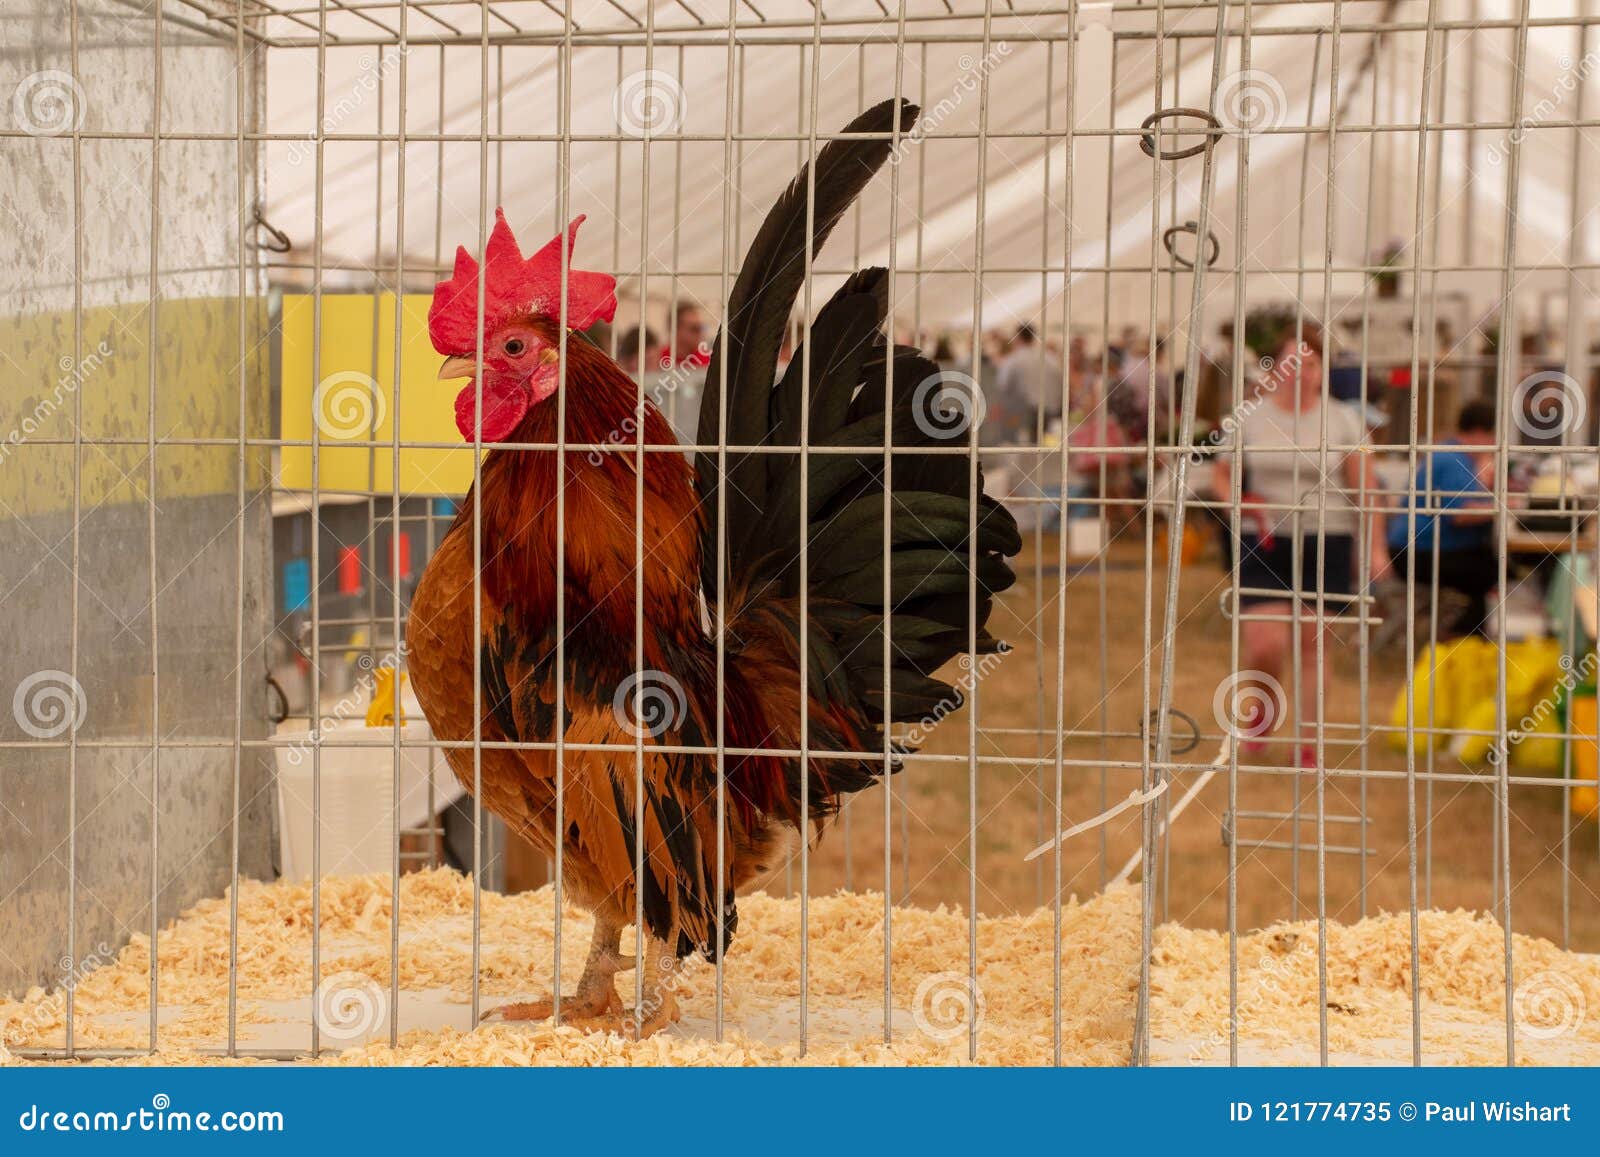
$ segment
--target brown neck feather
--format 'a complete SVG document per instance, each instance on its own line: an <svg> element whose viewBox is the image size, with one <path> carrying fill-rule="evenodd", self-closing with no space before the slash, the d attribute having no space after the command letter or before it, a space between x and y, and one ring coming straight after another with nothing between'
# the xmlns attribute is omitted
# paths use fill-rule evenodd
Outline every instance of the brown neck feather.
<svg viewBox="0 0 1600 1157"><path fill-rule="evenodd" d="M662 599L693 608L698 582L699 518L690 465L681 453L664 451L644 453L644 512L636 518L638 455L628 449L638 443L638 386L605 354L582 338L569 338L566 383L566 443L579 446L611 445L615 450L566 449L564 509L568 624L585 617L608 629L623 627L632 635L636 533L643 535L647 604ZM533 623L553 622L557 516L556 450L492 450L483 463L482 479L484 583L487 596ZM550 444L557 442L559 393L531 408L508 441ZM652 403L646 401L642 441L647 445L677 445L671 427ZM471 519L469 503L460 517Z"/></svg>

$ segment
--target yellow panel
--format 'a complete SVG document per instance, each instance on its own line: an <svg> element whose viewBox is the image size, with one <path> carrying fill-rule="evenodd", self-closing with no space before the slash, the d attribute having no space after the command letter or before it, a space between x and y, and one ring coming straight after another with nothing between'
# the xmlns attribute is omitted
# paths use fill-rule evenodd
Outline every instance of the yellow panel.
<svg viewBox="0 0 1600 1157"><path fill-rule="evenodd" d="M472 448L415 448L406 443L457 440L453 403L460 384L436 380L441 360L427 337L428 296L416 295L403 299L402 370L396 399L394 363L395 295L326 295L322 298L321 357L313 376L313 296L300 294L282 298L282 438L308 441L320 414L319 490L326 492L393 492L395 416L399 412L401 494L459 496L470 488L473 470ZM279 482L285 489L312 489L312 447L284 447L281 452ZM382 442L381 446L340 445L351 442Z"/></svg>
<svg viewBox="0 0 1600 1157"><path fill-rule="evenodd" d="M0 406L0 484L0 516L21 517L71 509L75 466L72 447L27 444L73 437L74 415L81 413L84 446L79 476L82 507L148 501L149 473L146 445L151 379L147 304L133 303L84 310L81 361L74 363L73 317L69 311L0 319L0 345L9 361ZM234 438L239 428L238 300L234 298L163 299L159 307L155 383L157 439ZM156 500L233 493L237 485L237 456L232 450L200 453L184 446L156 450ZM265 393L259 350L247 349L247 401ZM246 488L261 488L266 480L265 452L247 452ZM251 320L255 333L264 329L260 317ZM135 444L102 444L112 440L133 440Z"/></svg>

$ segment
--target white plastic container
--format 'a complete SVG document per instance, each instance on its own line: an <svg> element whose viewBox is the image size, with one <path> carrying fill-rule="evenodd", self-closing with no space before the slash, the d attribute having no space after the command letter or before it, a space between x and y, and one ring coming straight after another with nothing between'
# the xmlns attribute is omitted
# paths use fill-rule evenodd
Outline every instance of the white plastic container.
<svg viewBox="0 0 1600 1157"><path fill-rule="evenodd" d="M393 727L369 727L361 717L335 721L324 728L321 761L321 870L324 875L391 871L395 812ZM288 744L277 748L281 865L284 877L293 881L311 878L313 865L313 754L308 731L279 732L277 738ZM429 821L428 775L431 756L434 779L434 806L441 810L464 793L441 753L425 746L432 734L421 714L409 716L402 727L400 819L402 828L424 827ZM371 747L343 747L334 745L347 739L379 744Z"/></svg>

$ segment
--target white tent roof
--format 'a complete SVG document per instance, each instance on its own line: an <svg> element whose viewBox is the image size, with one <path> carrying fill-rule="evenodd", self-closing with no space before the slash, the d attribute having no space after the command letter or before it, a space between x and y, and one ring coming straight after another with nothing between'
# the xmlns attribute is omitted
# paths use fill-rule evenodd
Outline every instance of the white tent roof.
<svg viewBox="0 0 1600 1157"><path fill-rule="evenodd" d="M1335 266L1358 265L1395 242L1409 271L1416 234L1417 131L1365 131L1376 124L1414 126L1420 117L1426 2L1343 4L1334 101L1331 4L1253 4L1249 73L1240 73L1240 39L1230 39L1217 108L1229 133L1214 147L1210 227L1219 240L1219 271L1246 266L1249 303L1301 296L1313 312L1339 308L1364 288L1359 272L1332 277L1333 306L1323 306L1328 206ZM1067 49L1032 38L1065 32L1066 18L995 13L987 65L979 43L911 43L900 57L904 95L923 104L928 135L875 183L819 260L818 298L856 264L888 262L892 209L900 270L895 293L901 323L970 328L975 304L977 210L983 173L982 326L1042 317L1058 328L1065 314ZM807 141L752 139L736 144L736 230L723 229L725 131L757 139L808 133L812 80L809 0L756 0L769 28L741 34L729 113L727 32L705 32L694 45L656 44L649 61L677 132L693 139L644 143L606 140L643 97L644 37L622 46L590 43L590 29L624 23L610 0L588 0L573 9L584 30L573 51L568 214L588 214L577 263L618 272L625 302L638 300L642 254L652 315L676 293L718 308L726 244L734 268L775 194L796 170ZM560 88L554 47L522 44L487 50L414 44L403 56L408 132L455 134L469 141L410 141L405 150L403 257L417 290L460 241L476 249L483 204L502 203L526 245L542 242L558 228ZM1147 323L1153 303L1162 329L1188 312L1188 279L1149 276L1164 229L1197 217L1205 157L1154 164L1131 135L1154 107L1153 13L1084 7L1076 116L1081 127L1116 125L1110 214L1106 213L1105 140L1079 141L1072 184L1073 326L1098 327L1108 297L1111 325ZM1510 0L1438 2L1434 54L1428 166L1423 259L1484 272L1443 271L1436 283L1478 318L1499 300L1511 134L1505 127L1468 132L1451 126L1509 123L1515 34ZM321 214L326 285L371 284L361 270L395 265L398 144L333 139L325 145ZM1538 126L1521 133L1518 267L1595 260L1595 223L1583 212L1572 249L1574 155L1591 165L1593 131ZM879 19L874 0L831 1L827 38L863 32L888 42L824 45L818 66L816 127L825 134L895 89L894 22ZM402 56L397 47L329 45L322 121L329 135L377 133L397 132ZM1559 126L1594 106L1593 53L1581 53L1574 29L1534 26L1528 33L1524 120ZM266 215L297 243L290 262L310 265L317 212L315 147L281 140L268 146ZM1207 105L1216 10L1173 8L1168 13L1164 105ZM269 51L268 129L309 133L317 120L317 50L310 46ZM1554 269L1518 280L1523 313L1545 308L1542 292L1564 288L1565 275ZM912 37L983 31L981 19L911 20ZM1214 277L1207 298L1207 328L1233 312L1232 277ZM1245 235L1238 230L1241 125L1266 129L1250 136ZM559 32L561 22L545 7L502 4L541 29ZM658 28L686 28L685 8L658 4ZM1573 3L1533 3L1534 20L1572 15ZM478 144L480 132L544 136L543 140ZM986 157L978 150L983 72L987 72ZM944 11L942 0L921 0L907 10L927 18ZM834 27L857 8L878 23ZM1458 25L1474 12L1493 26L1470 33ZM1242 5L1230 5L1230 27L1241 28ZM1111 277L1083 269L1106 266L1108 221ZM1594 201L1583 173L1578 204ZM1117 33L1113 87L1109 32Z"/></svg>

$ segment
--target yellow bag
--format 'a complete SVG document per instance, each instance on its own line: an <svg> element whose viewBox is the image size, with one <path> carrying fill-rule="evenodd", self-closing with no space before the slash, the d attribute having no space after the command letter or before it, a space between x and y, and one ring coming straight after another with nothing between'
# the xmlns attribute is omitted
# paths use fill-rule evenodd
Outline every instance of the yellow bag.
<svg viewBox="0 0 1600 1157"><path fill-rule="evenodd" d="M1507 651L1507 697L1508 717L1513 727L1519 719L1533 711L1541 700L1549 700L1549 710L1553 710L1556 686L1564 672L1559 662L1563 653L1561 644L1552 637L1508 642Z"/></svg>
<svg viewBox="0 0 1600 1157"><path fill-rule="evenodd" d="M1560 775L1563 767L1565 741L1559 737L1563 730L1559 713L1553 708L1531 718L1534 725L1510 750L1511 766L1517 770L1538 775Z"/></svg>
<svg viewBox="0 0 1600 1157"><path fill-rule="evenodd" d="M1417 728L1419 753L1425 754L1431 746L1429 704L1432 690L1432 727L1440 730L1466 726L1461 721L1463 714L1487 697L1492 702L1496 680L1493 645L1475 636L1441 644L1433 651L1419 656L1412 679L1413 726ZM1406 752L1406 692L1403 686L1397 695L1391 711L1389 741L1391 748L1400 753Z"/></svg>
<svg viewBox="0 0 1600 1157"><path fill-rule="evenodd" d="M1450 750L1465 763L1479 765L1488 762L1489 753L1495 742L1493 734L1470 734L1454 736ZM1495 732L1497 724L1496 704L1492 696L1472 704L1451 726L1467 731Z"/></svg>

